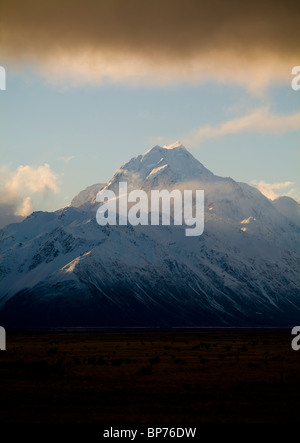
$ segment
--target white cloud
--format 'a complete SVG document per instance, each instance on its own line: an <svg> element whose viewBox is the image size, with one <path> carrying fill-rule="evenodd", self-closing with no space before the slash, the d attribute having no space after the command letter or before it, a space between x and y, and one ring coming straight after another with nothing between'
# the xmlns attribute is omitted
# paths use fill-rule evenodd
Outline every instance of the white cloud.
<svg viewBox="0 0 300 443"><path fill-rule="evenodd" d="M31 197L25 197L20 207L15 211L14 215L22 217L26 217L27 216L32 212L33 208Z"/></svg>
<svg viewBox="0 0 300 443"><path fill-rule="evenodd" d="M60 156L56 158L57 160L62 161L65 163L69 163L73 158L74 160L74 156L64 157L65 156Z"/></svg>
<svg viewBox="0 0 300 443"><path fill-rule="evenodd" d="M50 190L56 193L60 190L57 184L57 177L55 173L51 170L49 164L45 163L43 166L39 166L35 169L29 165L23 166L19 166L16 172L11 174L10 175L5 184L4 190L13 195L18 195L22 192L38 193L43 192Z"/></svg>
<svg viewBox="0 0 300 443"><path fill-rule="evenodd" d="M262 193L268 198L272 200L276 199L280 196L289 196L297 200L299 199L299 195L297 194L297 190L294 188L292 188L293 182L290 181L273 183L272 184L262 181L256 182L258 181L252 181L251 184L253 185Z"/></svg>
<svg viewBox="0 0 300 443"><path fill-rule="evenodd" d="M270 112L269 107L261 107L242 117L238 117L215 126L205 125L195 130L188 136L184 140L187 146L192 146L197 147L205 140L231 134L238 134L244 132L248 132L268 134L279 134L300 129L300 112L288 115L276 115Z"/></svg>
<svg viewBox="0 0 300 443"><path fill-rule="evenodd" d="M0 183L0 227L8 223L18 221L30 214L33 210L35 205L35 200L40 197L45 197L52 193L59 193L58 176L51 170L50 165L46 163L42 166L34 167L27 165L18 167L16 171L11 171L5 166L0 167L1 178Z"/></svg>

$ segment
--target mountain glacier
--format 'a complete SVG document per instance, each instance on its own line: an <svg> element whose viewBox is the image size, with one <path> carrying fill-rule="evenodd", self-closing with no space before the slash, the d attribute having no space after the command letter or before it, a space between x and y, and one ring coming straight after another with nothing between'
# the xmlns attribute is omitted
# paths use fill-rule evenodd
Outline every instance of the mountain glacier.
<svg viewBox="0 0 300 443"><path fill-rule="evenodd" d="M299 323L300 311L300 276L299 269L300 247L300 205L291 198L282 198L270 201L254 187L215 175L207 169L178 142L164 147L157 146L134 158L120 168L107 184L100 183L89 187L74 198L69 206L54 212L34 212L21 223L11 224L0 230L0 324L5 327L93 326L292 326ZM154 189L204 190L205 202L205 220L204 233L197 237L186 237L184 233L185 226L99 226L96 221L96 212L99 206L95 197L102 188L118 192L119 181L128 183L128 191L139 189L149 192Z"/></svg>

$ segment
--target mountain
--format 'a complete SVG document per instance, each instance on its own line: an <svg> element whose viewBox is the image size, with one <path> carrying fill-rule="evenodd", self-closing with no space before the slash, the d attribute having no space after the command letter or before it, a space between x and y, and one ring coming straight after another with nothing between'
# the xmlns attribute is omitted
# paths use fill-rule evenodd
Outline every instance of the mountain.
<svg viewBox="0 0 300 443"><path fill-rule="evenodd" d="M70 206L55 212L34 212L21 223L11 224L0 231L0 324L5 327L90 326L293 326L299 322L300 309L299 238L299 204L293 200L272 202L256 189L246 184L214 175L189 153L184 146L178 142L164 147L156 146L122 166L105 186L101 183L89 187L73 199ZM205 227L202 236L185 237L185 226L140 226L99 226L96 221L96 213L99 206L95 198L100 190L112 190L118 195L119 184L122 180L128 182L128 191L136 189L144 190L148 195L152 189L204 190Z"/></svg>
<svg viewBox="0 0 300 443"><path fill-rule="evenodd" d="M217 177L199 162L188 152L184 146L178 142L171 145L162 147L156 146L148 151L144 154L133 158L127 163L121 167L107 185L107 188L113 190L117 195L118 189L118 183L124 181L128 183L128 191L135 189L163 189L179 183L183 183L202 180L209 182L212 180L217 180Z"/></svg>
<svg viewBox="0 0 300 443"><path fill-rule="evenodd" d="M289 197L285 196L281 196L274 200L273 203L277 210L283 214L293 223L299 227L300 227L300 204L293 199Z"/></svg>
<svg viewBox="0 0 300 443"><path fill-rule="evenodd" d="M77 208L85 206L96 202L96 196L99 191L100 190L106 186L106 184L104 183L99 183L90 186L85 189L78 194L73 198L71 202L71 206Z"/></svg>

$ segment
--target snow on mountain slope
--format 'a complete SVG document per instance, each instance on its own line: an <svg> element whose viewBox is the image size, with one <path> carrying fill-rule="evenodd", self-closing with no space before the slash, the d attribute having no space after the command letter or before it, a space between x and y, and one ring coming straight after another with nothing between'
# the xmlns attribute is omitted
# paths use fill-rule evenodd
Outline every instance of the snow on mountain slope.
<svg viewBox="0 0 300 443"><path fill-rule="evenodd" d="M300 204L292 198L285 196L282 197L279 197L272 202L276 209L289 219L290 221L300 227Z"/></svg>
<svg viewBox="0 0 300 443"><path fill-rule="evenodd" d="M77 208L85 204L95 203L96 196L97 194L105 185L104 183L97 183L99 184L92 185L80 192L72 199L71 206Z"/></svg>
<svg viewBox="0 0 300 443"><path fill-rule="evenodd" d="M165 186L169 187L176 183L185 183L191 181L198 181L200 180L209 181L217 178L189 153L178 141L175 145L168 145L174 148L156 146L142 155L133 158L119 169L106 187L118 194L118 183L125 180L128 184L128 191L135 189L149 189L158 184L162 190Z"/></svg>
<svg viewBox="0 0 300 443"><path fill-rule="evenodd" d="M12 224L0 231L0 321L2 325L27 326L82 325L106 326L113 325L294 325L300 313L299 226L285 211L293 202L287 206L272 202L251 186L226 178L218 177L208 170L178 142L164 147L156 146L145 153L134 158L120 168L106 187L118 193L118 181L128 181L128 190L142 189L148 192L152 189L205 189L205 226L203 235L196 237L185 237L184 226L98 226L95 215L99 205L94 198L103 185L99 184L89 187L74 198L70 206L53 213L35 212L20 224Z"/></svg>

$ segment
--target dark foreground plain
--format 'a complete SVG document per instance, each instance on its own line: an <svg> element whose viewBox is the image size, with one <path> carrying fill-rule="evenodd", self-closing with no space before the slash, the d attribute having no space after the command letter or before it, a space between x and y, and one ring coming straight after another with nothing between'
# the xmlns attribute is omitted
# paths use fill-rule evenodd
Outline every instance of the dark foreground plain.
<svg viewBox="0 0 300 443"><path fill-rule="evenodd" d="M1 394L0 419L2 423L24 422L28 423L74 422L93 423L159 423L246 422L283 423L300 421L300 351L293 351L291 329L209 329L172 330L147 330L103 331L99 330L7 331L7 351L0 351L0 390Z"/></svg>

